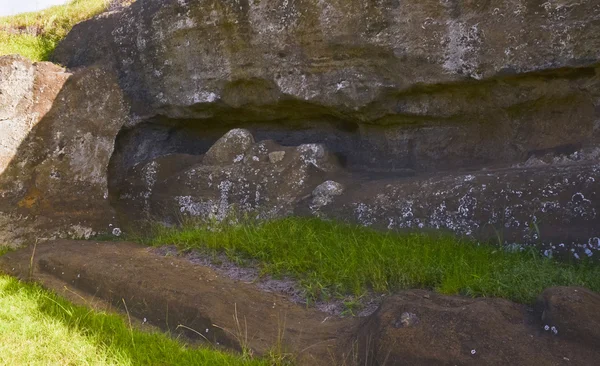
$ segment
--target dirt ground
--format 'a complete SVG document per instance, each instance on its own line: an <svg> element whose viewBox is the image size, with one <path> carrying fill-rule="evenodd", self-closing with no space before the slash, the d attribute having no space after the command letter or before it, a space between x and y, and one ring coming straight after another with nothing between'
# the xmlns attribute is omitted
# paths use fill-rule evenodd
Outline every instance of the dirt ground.
<svg viewBox="0 0 600 366"><path fill-rule="evenodd" d="M269 275L261 275L259 269L259 263L255 261L248 261L241 266L233 262L223 253L215 255L203 253L197 250L179 251L176 246L170 245L157 248L151 251L164 256L184 258L194 264L210 268L220 275L238 282L253 283L262 291L280 294L292 302L304 307L308 305L322 312L337 316L347 316L352 315L360 317L370 316L376 311L386 294L380 294L370 293L360 297L349 295L339 298L332 298L327 301L307 299L307 295L298 281L288 277L274 278ZM349 309L344 303L351 303L355 305L355 309Z"/></svg>
<svg viewBox="0 0 600 366"><path fill-rule="evenodd" d="M232 279L215 269L181 256L166 255L150 248L127 242L63 241L38 244L34 259L33 279L72 300L95 298L112 304L114 308L123 309L125 302L130 314L156 327L183 332L192 341L208 341L212 344L236 350L249 346L258 356L281 344L287 352L294 354L298 365L595 365L600 358L600 295L581 288L557 288L546 290L534 308L500 299L484 298L474 299L455 296L443 296L426 290L409 290L385 297L377 310L366 317L341 317L299 304L283 294L264 291L259 283ZM25 279L29 277L32 246L0 257L0 271Z"/></svg>

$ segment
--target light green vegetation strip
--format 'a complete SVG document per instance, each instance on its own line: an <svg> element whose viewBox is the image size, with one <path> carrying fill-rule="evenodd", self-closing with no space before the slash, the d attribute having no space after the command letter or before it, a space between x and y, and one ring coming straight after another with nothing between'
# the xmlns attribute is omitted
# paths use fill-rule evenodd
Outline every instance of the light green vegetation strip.
<svg viewBox="0 0 600 366"><path fill-rule="evenodd" d="M58 44L67 34L75 24L91 18L107 9L108 0L74 0L65 5L55 6L42 11L19 14L14 16L0 17L0 55L18 54L26 57L33 61L44 61L48 59Z"/></svg>
<svg viewBox="0 0 600 366"><path fill-rule="evenodd" d="M84 307L76 306L36 285L23 283L9 276L0 275L0 364L5 365L208 365L268 365L267 361L255 360L243 360L238 356L210 349L186 347L181 343L161 333L142 332L129 327L122 317L118 315L92 311Z"/></svg>
<svg viewBox="0 0 600 366"><path fill-rule="evenodd" d="M289 275L299 280L308 293L307 297L326 299L347 294L361 295L371 290L382 293L411 288L433 289L442 293L506 298L521 303L530 303L546 288L559 285L584 286L600 292L600 266L589 263L561 263L541 256L533 249L514 254L490 245L481 245L449 235L430 233L406 233L382 232L366 228L315 219L289 218L260 224L248 225L208 225L188 224L178 228L155 227L147 238L137 238L142 242L156 246L173 244L184 250L197 249L210 253L225 252L230 258L241 263L248 258L257 259L261 264L262 273L279 276Z"/></svg>

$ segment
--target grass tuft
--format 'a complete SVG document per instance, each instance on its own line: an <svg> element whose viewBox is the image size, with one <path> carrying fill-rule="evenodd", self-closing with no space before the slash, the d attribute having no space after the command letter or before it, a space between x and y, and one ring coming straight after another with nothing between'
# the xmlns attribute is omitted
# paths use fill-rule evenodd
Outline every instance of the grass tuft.
<svg viewBox="0 0 600 366"><path fill-rule="evenodd" d="M36 285L23 283L9 276L0 275L0 364L7 365L205 365L268 365L267 360L243 360L238 356L224 352L206 348L192 348L161 333L144 332L131 328L119 315L93 311L84 307L76 306Z"/></svg>
<svg viewBox="0 0 600 366"><path fill-rule="evenodd" d="M10 252L14 250L13 248L7 245L4 245L0 244L0 256L1 256Z"/></svg>
<svg viewBox="0 0 600 366"><path fill-rule="evenodd" d="M33 61L47 61L58 44L77 23L91 18L106 10L109 5L109 0L73 0L67 4L53 7L37 12L24 13L12 16L0 17L0 55L18 54L28 58Z"/></svg>
<svg viewBox="0 0 600 366"><path fill-rule="evenodd" d="M306 218L287 218L259 224L244 225L204 224L190 223L178 228L154 227L147 239L139 238L143 243L156 246L174 245L183 250L197 249L210 253L223 252L236 262L246 259L260 260L262 273L278 276L292 276L300 281L309 299L328 299L349 294L360 296L369 291L385 293L412 288L433 289L444 294L459 294L476 297L500 297L523 303L530 303L546 288L553 286L583 286L600 292L600 267L591 263L563 263L543 257L534 250L516 253L509 252L490 245L482 245L447 234L382 232L357 226Z"/></svg>

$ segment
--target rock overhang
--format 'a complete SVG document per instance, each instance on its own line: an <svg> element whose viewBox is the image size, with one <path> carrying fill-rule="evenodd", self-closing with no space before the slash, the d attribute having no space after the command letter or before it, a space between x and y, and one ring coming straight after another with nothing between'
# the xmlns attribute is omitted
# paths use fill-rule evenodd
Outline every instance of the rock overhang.
<svg viewBox="0 0 600 366"><path fill-rule="evenodd" d="M138 174L157 175L155 184L175 179L187 166L200 165L205 173L219 164L204 162L205 155L219 138L234 128L247 128L259 143L270 139L269 153L257 163L289 164L297 145L320 144L338 163L337 173L323 171L317 166L306 174L318 176L293 202L299 206L281 211L296 213L327 210L329 204L351 196L354 204L329 215L359 220L356 212L371 212L385 194L393 205L382 211L382 227L403 228L404 203L415 202L404 193L387 192L381 184L382 180L408 191L433 179L441 186L453 180L484 182L488 173L508 181L496 184L498 192L528 177L542 190L542 182L588 174L586 182L594 178L600 132L599 32L588 32L598 26L600 7L592 1L558 4L523 0L505 4L483 4L466 1L387 1L367 3L351 0L325 2L263 0L259 2L165 1L145 0L78 25L56 51L55 60L73 68L99 68L119 84L116 89L93 88L87 99L105 98L108 90L115 90L123 100L104 121L90 122L99 128L80 137L93 144L75 154L83 183L101 176L104 198L119 207L118 196ZM242 174L245 180L274 175L261 168L258 173L238 167L235 173L223 161L218 174ZM309 196L316 187L328 180L342 185L344 194ZM93 157L85 151L109 152L110 164L85 164ZM177 194L166 188L163 196L179 197L181 202L194 202L195 193ZM595 224L589 222L571 227L585 238ZM457 231L465 235L488 222L470 222ZM410 222L411 228L427 224L435 213L424 211L419 222ZM208 191L197 195L208 200L220 200L223 193ZM460 206L458 196L435 205ZM589 201L595 189L593 185L579 192ZM219 184L235 190L236 183L224 178ZM101 148L95 137L105 132L106 142ZM245 167L256 163L243 156L238 162ZM167 159L170 169L152 172ZM532 212L519 223L532 226ZM523 232L514 236L517 241L528 240ZM85 111L73 107L72 119ZM161 212L146 207L143 214ZM572 240L571 234L562 234L562 240ZM143 190L144 201L153 199Z"/></svg>

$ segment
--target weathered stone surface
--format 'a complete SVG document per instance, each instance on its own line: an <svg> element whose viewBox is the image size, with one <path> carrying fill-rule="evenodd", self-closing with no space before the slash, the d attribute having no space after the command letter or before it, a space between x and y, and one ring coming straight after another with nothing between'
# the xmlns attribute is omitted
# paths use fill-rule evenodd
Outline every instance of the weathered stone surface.
<svg viewBox="0 0 600 366"><path fill-rule="evenodd" d="M201 156L174 154L134 166L123 178L123 183L115 183L114 204L127 212L127 217L139 217L139 211L158 219L172 221L177 215L224 219L231 214L251 213L257 217L266 218L295 214L337 219L385 229L431 229L446 230L465 236L503 244L546 244L546 254L573 257L594 256L600 249L597 229L600 225L598 187L600 167L597 162L569 160L565 163L528 167L507 167L500 169L486 169L469 173L435 174L409 177L390 173L379 175L348 171L337 165L337 160L320 144L307 144L296 147L284 147L268 140L253 145L235 158L228 157L223 164L217 165ZM285 151L284 158L277 163L269 159L273 151ZM222 146L224 140L218 140L216 147Z"/></svg>
<svg viewBox="0 0 600 366"><path fill-rule="evenodd" d="M320 207L320 212L331 217L350 218L363 225L392 229L417 229L428 228L448 230L463 235L484 238L502 243L529 243L540 242L553 243L555 252L565 251L572 243L588 244L594 252L600 249L600 242L597 238L600 221L600 208L598 184L600 180L600 165L596 163L559 165L540 168L514 168L478 171L469 173L448 174L406 178L387 177L382 179L369 180L353 189L349 189L332 204Z"/></svg>
<svg viewBox="0 0 600 366"><path fill-rule="evenodd" d="M142 0L127 8L78 25L56 52L55 60L72 68L102 63L116 70L123 90L132 99L137 123L160 122L171 127L177 125L196 126L210 134L236 127L247 128L261 139L294 140L288 144L325 143L331 152L345 156L349 168L376 171L430 171L477 168L487 165L524 162L533 155L548 151L596 146L600 143L600 6L594 0L553 2L518 0L497 4L492 2L420 0L401 1L385 0L366 2L362 0L268 0L231 2Z"/></svg>
<svg viewBox="0 0 600 366"><path fill-rule="evenodd" d="M0 146L3 146L0 180L0 230L2 239L8 244L17 244L27 238L35 237L40 239L59 236L87 237L97 230L108 229L109 224L114 222L114 213L108 203L107 170L117 134L127 119L128 108L118 85L110 73L100 68L91 68L71 74L56 66L47 63L33 64L22 58L10 56L0 58L0 94L2 98Z"/></svg>
<svg viewBox="0 0 600 366"><path fill-rule="evenodd" d="M242 150L236 151L237 157L227 157L223 164L215 165L213 159L208 160L208 155L197 157L176 154L167 156L133 167L117 189L115 205L132 217L140 217L139 211L159 219L177 219L183 215L195 216L207 219L215 218L222 220L230 216L249 213L261 218L273 218L292 214L300 200L310 196L314 188L328 175L339 171L337 161L322 145L314 144L301 145L297 147L283 147L271 141L262 141ZM273 151L285 151L284 158L277 162L272 162L269 157ZM214 145L219 149L233 135L238 134L239 130L234 130ZM244 141L253 141L252 135L245 135ZM181 164L187 160L189 165Z"/></svg>
<svg viewBox="0 0 600 366"><path fill-rule="evenodd" d="M206 154L204 158L204 163L210 165L218 165L220 164L227 165L234 162L238 162L242 160L246 151L255 143L254 139L252 135L249 131L242 129L235 129L230 131L226 134L213 145Z"/></svg>
<svg viewBox="0 0 600 366"><path fill-rule="evenodd" d="M597 350L597 344L566 342L562 335L544 331L539 318L530 316L527 307L504 300L487 298L473 299L443 296L425 291L406 291L386 299L378 310L358 328L358 339L353 342L359 350L360 365L366 362L389 365L482 365L554 365L566 363L584 365L592 361ZM581 299L581 306L591 310L596 305L590 296ZM587 313L591 322L596 325L600 317L597 311ZM565 319L565 326L578 330L582 323L571 323L571 319ZM419 321L408 326L398 320L418 317Z"/></svg>
<svg viewBox="0 0 600 366"><path fill-rule="evenodd" d="M142 245L124 242L69 241L61 240L42 244L37 247L33 267L34 279L69 299L75 293L75 303L90 295L95 300L101 299L111 304L110 311L122 310L131 316L134 321L144 319L150 324L183 338L215 345L239 352L245 346L257 356L267 355L275 344L280 344L289 359L289 353L293 353L295 365L324 366L335 364L335 352L338 339L353 331L355 320L351 318L341 319L294 303L282 295L261 291L253 284L236 281L222 276L210 268L193 264L186 259L160 256ZM0 258L0 270L28 281L31 256L31 248L25 248ZM249 331L247 340L237 337L240 324ZM281 332L285 332L285 337L281 338Z"/></svg>
<svg viewBox="0 0 600 366"><path fill-rule="evenodd" d="M0 175L8 167L20 145L30 132L50 109L57 95L70 74L61 68L49 63L32 64L21 56L7 56L0 59Z"/></svg>
<svg viewBox="0 0 600 366"><path fill-rule="evenodd" d="M339 183L334 181L328 180L315 188L312 193L312 202L310 208L315 214L318 214L321 207L331 204L335 197L343 194L344 190L344 186Z"/></svg>
<svg viewBox="0 0 600 366"><path fill-rule="evenodd" d="M277 163L283 160L285 156L285 151L276 151L269 153L269 161L272 163Z"/></svg>
<svg viewBox="0 0 600 366"><path fill-rule="evenodd" d="M592 65L600 61L600 7L595 0L550 2L535 0L517 0L498 4L493 2L418 0L403 1L385 0L366 2L361 0L305 1L271 0L230 2L170 0L143 0L120 12L79 24L55 54L56 60L70 67L85 66L100 62L113 64L120 73L125 90L139 102L156 107L182 107L214 102L221 100L237 106L248 104L269 104L287 96L328 106L345 106L351 110L374 101L387 89L404 89L419 84L438 84L461 80L490 78L502 74L513 74L557 68Z"/></svg>
<svg viewBox="0 0 600 366"><path fill-rule="evenodd" d="M407 312L403 312L397 320L393 323L394 327L398 328L409 327L413 327L419 324L419 319L417 315L413 313ZM430 295L425 295L428 296Z"/></svg>
<svg viewBox="0 0 600 366"><path fill-rule="evenodd" d="M294 355L294 364L301 366L336 365L525 365L529 366L594 365L600 356L597 342L571 342L565 330L594 329L600 320L596 295L582 292L572 300L565 298L553 304L568 304L568 310L583 310L586 317L568 317L561 320L562 327L557 334L545 330L539 314L532 314L526 306L501 299L448 296L422 290L405 290L384 298L380 307L373 315L341 318L291 301L280 294L261 290L261 284L231 279L184 256L160 254L141 245L124 242L71 241L61 240L37 245L35 260L31 263L31 246L0 257L0 270L23 279L33 279L78 303L90 298L109 301L112 311L116 308L156 326L199 341L206 340L239 351L242 345L260 355L269 352L275 343ZM236 332L236 317L243 321L249 332L248 340L241 344ZM559 291L564 294L577 294L578 288L564 288ZM557 315L568 314L561 309ZM198 334L197 329L202 329L202 338Z"/></svg>
<svg viewBox="0 0 600 366"><path fill-rule="evenodd" d="M536 306L537 313L538 313L545 331L567 340L587 344L593 347L597 347L600 343L600 318L599 314L600 304L600 295L585 288L560 287L546 289L539 297Z"/></svg>
<svg viewBox="0 0 600 366"><path fill-rule="evenodd" d="M105 204L79 207L85 201L66 198L65 189L91 197L106 196L123 217L173 219L183 214L222 218L233 211L252 212L263 218L295 213L337 218L390 229L419 228L448 229L459 234L511 243L548 242L548 250L583 244L598 248L598 165L600 142L600 6L594 0L551 2L516 0L500 4L467 0L437 1L287 0L229 1L141 0L76 26L54 55L57 62L80 70L74 75L114 74L118 78L90 83L77 107L59 99L47 125L34 134L44 136L35 145L41 157L5 174L14 185L31 178L25 186L60 197L45 207L69 207L64 220L76 221ZM39 191L16 186L2 189L14 198L7 205L41 217ZM58 162L50 151L65 151L84 158L93 145L99 152L94 164ZM318 185L331 179L345 187L339 194L312 193ZM42 179L58 169L68 178L50 184ZM16 95L1 101L14 110L20 97ZM45 130L68 131L59 138ZM32 142L23 141L22 149L32 149ZM64 91L78 89L70 80ZM31 75L33 69L24 68L19 75ZM232 129L245 132L221 137ZM584 255L584 248L568 255Z"/></svg>

